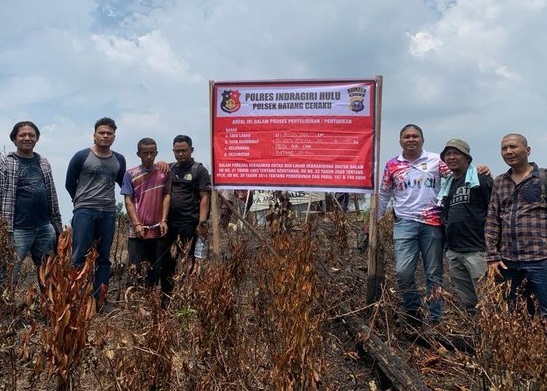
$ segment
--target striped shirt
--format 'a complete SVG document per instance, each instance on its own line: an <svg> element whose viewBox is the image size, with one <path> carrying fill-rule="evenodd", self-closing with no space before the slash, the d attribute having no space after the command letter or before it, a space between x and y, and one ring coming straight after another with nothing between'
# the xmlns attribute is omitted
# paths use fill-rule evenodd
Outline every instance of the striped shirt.
<svg viewBox="0 0 547 391"><path fill-rule="evenodd" d="M126 171L121 189L121 194L125 196L131 196L134 203L138 220L143 226L145 233L145 239L156 239L161 237L160 225L162 217L163 204L165 196L169 194L170 190L170 178L169 173L162 173L154 167L150 169L146 169L142 165L130 169ZM134 227L130 224L129 231L129 238L136 238Z"/></svg>
<svg viewBox="0 0 547 391"><path fill-rule="evenodd" d="M516 261L539 261L547 259L547 202L542 196L538 165L530 163L533 167L532 173L517 185L511 178L512 169L495 178L485 226L486 252L486 260L489 262L505 260Z"/></svg>

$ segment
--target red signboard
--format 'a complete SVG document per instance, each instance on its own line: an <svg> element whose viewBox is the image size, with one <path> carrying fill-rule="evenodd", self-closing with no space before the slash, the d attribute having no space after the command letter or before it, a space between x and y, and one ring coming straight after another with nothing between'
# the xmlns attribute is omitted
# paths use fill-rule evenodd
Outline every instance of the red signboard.
<svg viewBox="0 0 547 391"><path fill-rule="evenodd" d="M238 188L312 190L323 189L337 191L363 192L372 190L374 186L373 176L375 141L375 104L376 80L336 81L228 82L211 83L212 102L213 180L215 188Z"/></svg>

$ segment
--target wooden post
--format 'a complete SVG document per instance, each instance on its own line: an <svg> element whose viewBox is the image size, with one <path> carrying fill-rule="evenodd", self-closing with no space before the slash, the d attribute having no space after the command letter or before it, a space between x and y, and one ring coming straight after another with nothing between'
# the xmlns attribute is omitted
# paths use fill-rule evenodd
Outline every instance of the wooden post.
<svg viewBox="0 0 547 391"><path fill-rule="evenodd" d="M378 202L379 180L380 170L378 162L379 161L380 141L381 117L382 91L382 84L383 80L382 76L376 76L376 82L375 105L374 116L375 148L374 191L370 198L369 229L368 264L367 277L367 295L366 293L367 304L370 304L378 299L380 291L380 285L384 278L383 274L384 270L384 261L383 256L379 256L378 247L378 226L377 222Z"/></svg>
<svg viewBox="0 0 547 391"><path fill-rule="evenodd" d="M220 252L220 239L219 216L219 195L217 190L213 190L211 193L211 214L213 241L212 239L213 249L213 254L218 255Z"/></svg>
<svg viewBox="0 0 547 391"><path fill-rule="evenodd" d="M217 256L220 252L220 240L219 217L219 207L218 191L212 189L210 197L210 208L212 225L213 237L212 243L213 245L213 254ZM213 114L213 101L214 81L210 80L209 83L209 112ZM210 137L213 141L213 117L214 116L210 115ZM211 177L213 188L214 189L214 166L211 173ZM211 145L211 156L213 156L213 151Z"/></svg>

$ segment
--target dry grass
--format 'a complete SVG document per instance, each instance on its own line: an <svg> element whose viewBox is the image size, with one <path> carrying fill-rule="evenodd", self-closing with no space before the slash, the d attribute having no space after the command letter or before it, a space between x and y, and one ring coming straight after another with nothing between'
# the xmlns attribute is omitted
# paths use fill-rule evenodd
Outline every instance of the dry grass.
<svg viewBox="0 0 547 391"><path fill-rule="evenodd" d="M440 325L431 326L427 325L415 326L405 321L399 293L396 288L393 263L393 247L391 241L384 239L392 237L392 218L386 213L386 218L380 224L380 243L388 265L385 284L381 298L370 313L369 323L383 339L406 359L408 364L422 374L432 389L439 390L489 390L493 391L516 390L547 390L547 346L545 322L540 316L531 316L528 310L529 303L518 299L514 306L507 301L509 286L497 283L491 275L486 276L481 285L478 313L474 317L461 308L446 275L444 289L437 293L443 295L443 320Z"/></svg>
<svg viewBox="0 0 547 391"><path fill-rule="evenodd" d="M16 384L18 375L17 356L18 334L19 326L17 308L15 300L15 291L11 279L14 264L15 252L12 242L7 232L5 221L0 218L0 319L0 366L6 369L0 375L5 378L10 384Z"/></svg>
<svg viewBox="0 0 547 391"><path fill-rule="evenodd" d="M368 368L374 365L355 350L355 342L340 328L346 315L358 316L422 375L433 390L471 390L544 389L546 346L541 322L536 318L530 318L524 310L508 311L502 287L486 282L479 316L473 319L460 310L448 287L442 293L445 300L445 317L441 325L414 327L402 321L400 299L394 285L392 265L391 224L388 218L381 223L381 245L388 264L386 280L381 300L370 308L364 304L365 259L359 257L353 241L361 223L349 220L346 215L330 214L326 219L300 224L290 212L281 209L269 217L269 227L261 231L266 239L262 242L244 233L226 235L223 255L205 262L200 275L190 275L185 254L181 254L175 289L168 310L162 309L158 289L127 287L123 235L115 252L110 295L118 298L115 312L95 315L89 291L95 253L91 253L86 268L77 272L70 268L70 245L62 239L59 254L42 269L41 277L46 289L43 296L32 285L24 292L5 285L2 293L0 351L0 390L30 389L47 390L301 390L387 389L387 385ZM9 239L0 233L3 252L8 249ZM124 232L123 221L118 232Z"/></svg>
<svg viewBox="0 0 547 391"><path fill-rule="evenodd" d="M493 389L500 390L510 389L515 390L522 390L543 389L547 388L547 330L545 320L540 316L534 316L529 314L529 303L521 297L517 299L515 303L511 303L506 299L510 288L507 283L497 284L492 275L488 275L482 295L478 325L481 332L477 337L478 343L478 359L484 370L489 384Z"/></svg>

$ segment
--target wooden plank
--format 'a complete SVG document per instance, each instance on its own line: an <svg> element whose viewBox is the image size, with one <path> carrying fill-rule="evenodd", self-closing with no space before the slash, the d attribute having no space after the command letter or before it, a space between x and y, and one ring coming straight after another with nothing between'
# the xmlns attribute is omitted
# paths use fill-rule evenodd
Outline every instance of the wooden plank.
<svg viewBox="0 0 547 391"><path fill-rule="evenodd" d="M384 375L388 378L394 388L401 391L425 391L430 389L425 383L419 373L405 363L406 362L398 356L395 350L383 342L374 332L371 328L363 324L363 319L353 315L346 315L343 320L348 331L356 340L358 349L361 349L371 356L375 361ZM350 309L342 305L342 311L347 314L351 314Z"/></svg>

